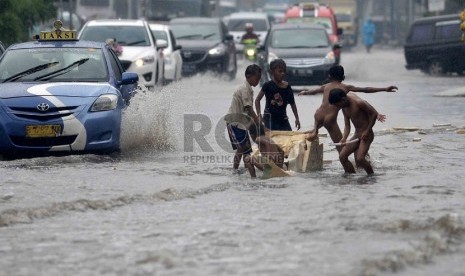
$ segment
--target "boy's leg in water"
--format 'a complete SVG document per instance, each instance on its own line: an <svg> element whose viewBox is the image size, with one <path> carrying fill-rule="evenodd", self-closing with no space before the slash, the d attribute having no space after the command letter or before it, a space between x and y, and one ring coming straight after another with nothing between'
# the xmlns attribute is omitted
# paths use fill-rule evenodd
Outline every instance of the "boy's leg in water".
<svg viewBox="0 0 465 276"><path fill-rule="evenodd" d="M358 143L349 143L351 144L347 144L343 147L342 148L339 154L339 158L342 165L344 169L345 173L355 173L355 170L352 164L349 160L348 157L357 149L358 145Z"/></svg>
<svg viewBox="0 0 465 276"><path fill-rule="evenodd" d="M243 158L245 167L246 167L250 174L252 178L255 178L256 176L255 169L253 163L252 156L249 154L243 154Z"/></svg>
<svg viewBox="0 0 465 276"><path fill-rule="evenodd" d="M370 163L366 158L369 149L374 137L374 135L370 135L370 137L369 137L365 140L360 141L359 146L356 152L355 158L356 164L358 167L362 167L366 172L368 175L372 175L374 172L372 167Z"/></svg>
<svg viewBox="0 0 465 276"><path fill-rule="evenodd" d="M233 168L234 170L238 170L240 165L240 162L242 158L242 153L241 153L237 151L236 151L233 162Z"/></svg>

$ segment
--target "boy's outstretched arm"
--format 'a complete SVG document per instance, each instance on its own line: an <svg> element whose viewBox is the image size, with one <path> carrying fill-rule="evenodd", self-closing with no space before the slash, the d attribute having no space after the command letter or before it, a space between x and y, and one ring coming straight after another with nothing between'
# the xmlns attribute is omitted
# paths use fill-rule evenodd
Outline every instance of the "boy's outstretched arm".
<svg viewBox="0 0 465 276"><path fill-rule="evenodd" d="M295 123L297 130L299 130L301 126L298 113L296 104L294 103L292 104L291 105L291 106L293 113L295 117Z"/></svg>
<svg viewBox="0 0 465 276"><path fill-rule="evenodd" d="M261 110L261 106L260 102L264 95L264 91L262 89L258 94L255 100L255 105L256 113L258 116L261 122L263 120Z"/></svg>
<svg viewBox="0 0 465 276"><path fill-rule="evenodd" d="M358 87L351 85L346 85L347 90L353 92L373 93L380 92L397 92L397 86L390 86L382 88L374 87Z"/></svg>
<svg viewBox="0 0 465 276"><path fill-rule="evenodd" d="M298 93L298 96L307 95L314 95L319 93L323 93L324 89L324 86L321 86L321 87L311 90L304 90Z"/></svg>
<svg viewBox="0 0 465 276"><path fill-rule="evenodd" d="M257 115L254 111L252 106L245 106L244 108L248 115L253 119L254 123L258 125L259 123L259 119Z"/></svg>

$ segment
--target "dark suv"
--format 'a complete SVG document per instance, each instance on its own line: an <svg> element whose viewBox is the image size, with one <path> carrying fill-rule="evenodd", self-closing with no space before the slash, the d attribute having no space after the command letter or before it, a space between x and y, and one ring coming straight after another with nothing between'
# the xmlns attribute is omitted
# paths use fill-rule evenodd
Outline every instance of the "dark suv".
<svg viewBox="0 0 465 276"><path fill-rule="evenodd" d="M462 59L465 55L465 44L461 39L462 34L460 27L460 20L459 15L448 15L446 16L437 16L424 18L417 20L411 25L409 33L404 46L404 53L406 61L406 68L410 70L413 69L419 69L426 73L436 76L454 72L463 75L465 68L465 64Z"/></svg>
<svg viewBox="0 0 465 276"><path fill-rule="evenodd" d="M176 18L171 20L170 25L175 36L178 44L182 45L181 53L183 61L182 72L183 76L188 76L200 72L204 72L208 70L226 74L230 79L234 79L237 71L236 52L232 34L230 35L226 26L220 19L216 18L190 17L184 18Z"/></svg>

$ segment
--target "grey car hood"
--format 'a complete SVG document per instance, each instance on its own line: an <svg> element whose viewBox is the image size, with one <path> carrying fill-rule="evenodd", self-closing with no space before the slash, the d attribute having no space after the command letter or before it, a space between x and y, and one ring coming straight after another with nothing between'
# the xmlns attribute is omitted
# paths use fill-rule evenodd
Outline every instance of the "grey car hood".
<svg viewBox="0 0 465 276"><path fill-rule="evenodd" d="M216 41L208 40L177 40L177 44L182 46L182 50L208 50L212 48L213 48L221 43L221 41L215 40Z"/></svg>
<svg viewBox="0 0 465 276"><path fill-rule="evenodd" d="M268 52L271 52L275 54L280 58L323 58L331 51L331 47L327 47L323 48L291 48L287 49L279 48L268 48Z"/></svg>

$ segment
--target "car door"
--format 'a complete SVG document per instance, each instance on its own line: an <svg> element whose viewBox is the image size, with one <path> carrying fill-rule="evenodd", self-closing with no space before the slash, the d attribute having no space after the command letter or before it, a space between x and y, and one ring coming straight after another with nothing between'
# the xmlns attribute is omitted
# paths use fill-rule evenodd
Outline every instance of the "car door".
<svg viewBox="0 0 465 276"><path fill-rule="evenodd" d="M171 29L168 30L169 34L168 40L169 38L170 42L169 44L170 44L172 48L172 56L175 62L176 66L175 80L179 80L181 77L182 67L183 63L181 54L181 50L182 46L178 45L176 41L176 39Z"/></svg>
<svg viewBox="0 0 465 276"><path fill-rule="evenodd" d="M228 72L236 71L237 69L236 56L236 52L234 40L233 36L230 34L225 24L220 20L220 26L222 34L223 39L223 43L227 46L228 52L228 62L229 60L228 68Z"/></svg>
<svg viewBox="0 0 465 276"><path fill-rule="evenodd" d="M116 82L120 82L122 79L122 74L124 70L116 54L113 50L109 49L108 49L110 65L110 70L112 71L115 78ZM128 105L129 105L130 98L132 97L137 88L137 83L134 84L117 86L116 88L119 90L127 106Z"/></svg>

